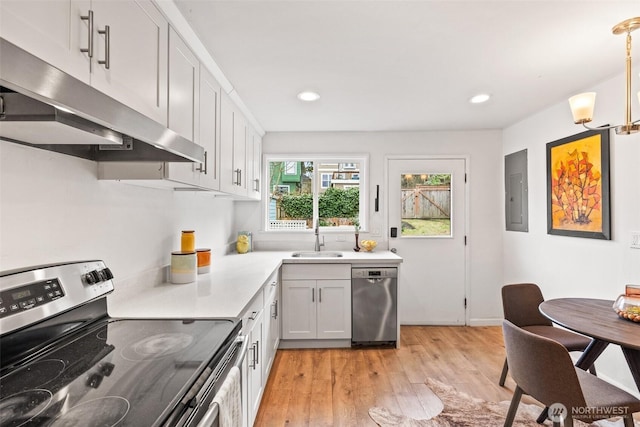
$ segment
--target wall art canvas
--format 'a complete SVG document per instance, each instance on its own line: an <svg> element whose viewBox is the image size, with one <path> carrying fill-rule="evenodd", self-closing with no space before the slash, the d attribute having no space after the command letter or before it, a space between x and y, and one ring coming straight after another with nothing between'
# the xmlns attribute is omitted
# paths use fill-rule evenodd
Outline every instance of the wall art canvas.
<svg viewBox="0 0 640 427"><path fill-rule="evenodd" d="M609 179L609 129L605 130L591 130L546 144L547 174L547 214L548 234L610 240L610 202Z"/></svg>

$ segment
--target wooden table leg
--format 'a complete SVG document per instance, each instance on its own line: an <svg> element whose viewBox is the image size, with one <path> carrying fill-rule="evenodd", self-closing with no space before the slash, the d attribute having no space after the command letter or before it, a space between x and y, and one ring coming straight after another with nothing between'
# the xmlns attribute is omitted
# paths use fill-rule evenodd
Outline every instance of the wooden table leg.
<svg viewBox="0 0 640 427"><path fill-rule="evenodd" d="M584 351L581 356L578 360L575 366L585 371L589 369L606 348L609 344L609 342L604 341L596 339L592 339L591 343L587 347Z"/></svg>
<svg viewBox="0 0 640 427"><path fill-rule="evenodd" d="M640 391L640 350L622 347L622 350L625 357L637 387Z"/></svg>

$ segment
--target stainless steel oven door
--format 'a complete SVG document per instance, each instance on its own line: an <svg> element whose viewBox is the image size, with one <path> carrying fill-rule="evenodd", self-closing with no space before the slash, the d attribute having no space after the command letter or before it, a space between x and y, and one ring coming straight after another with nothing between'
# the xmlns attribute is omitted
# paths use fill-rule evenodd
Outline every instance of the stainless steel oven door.
<svg viewBox="0 0 640 427"><path fill-rule="evenodd" d="M242 373L242 365L246 356L249 343L245 336L239 336L234 347L241 346L240 351L229 355L220 363L225 365L220 374L215 380L215 386L209 388L214 395L209 399L203 399L204 402L212 402L210 404L206 412L201 418L193 420L187 425L201 427L219 427L220 409L218 403L212 401L218 391L224 382L228 374L232 367L237 367ZM242 425L242 418L238 422ZM242 387L242 381L240 381L240 387ZM243 395L241 389L240 395ZM240 408L242 406L240 401Z"/></svg>

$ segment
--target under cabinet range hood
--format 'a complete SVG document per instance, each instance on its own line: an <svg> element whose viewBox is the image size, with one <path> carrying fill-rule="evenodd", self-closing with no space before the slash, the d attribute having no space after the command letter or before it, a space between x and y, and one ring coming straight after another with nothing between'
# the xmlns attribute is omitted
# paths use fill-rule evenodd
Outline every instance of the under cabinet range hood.
<svg viewBox="0 0 640 427"><path fill-rule="evenodd" d="M92 145L123 144L123 135L104 126L98 125L70 112L36 100L19 93L0 87L0 133L2 138L14 141L22 141L40 145L61 144L75 145L80 144Z"/></svg>
<svg viewBox="0 0 640 427"><path fill-rule="evenodd" d="M204 149L157 122L54 67L2 38L0 38L0 50L2 57L0 64L0 139L96 161L139 161L188 162L204 162Z"/></svg>

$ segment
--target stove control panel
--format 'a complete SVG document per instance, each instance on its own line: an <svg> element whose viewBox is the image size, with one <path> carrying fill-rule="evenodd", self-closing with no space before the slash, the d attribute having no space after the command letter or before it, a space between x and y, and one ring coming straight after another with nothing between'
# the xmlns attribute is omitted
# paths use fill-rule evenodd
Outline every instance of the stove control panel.
<svg viewBox="0 0 640 427"><path fill-rule="evenodd" d="M108 267L103 269L98 269L90 271L82 276L84 283L89 285L98 283L113 279L114 277L110 269Z"/></svg>
<svg viewBox="0 0 640 427"><path fill-rule="evenodd" d="M103 299L106 307L106 296L114 290L113 275L102 260L88 260L58 263L0 271L0 332L4 335L54 316L58 315L95 300Z"/></svg>
<svg viewBox="0 0 640 427"><path fill-rule="evenodd" d="M28 284L15 288L0 292L0 318L16 313L49 303L65 296L64 290L58 279L54 278L40 281Z"/></svg>

